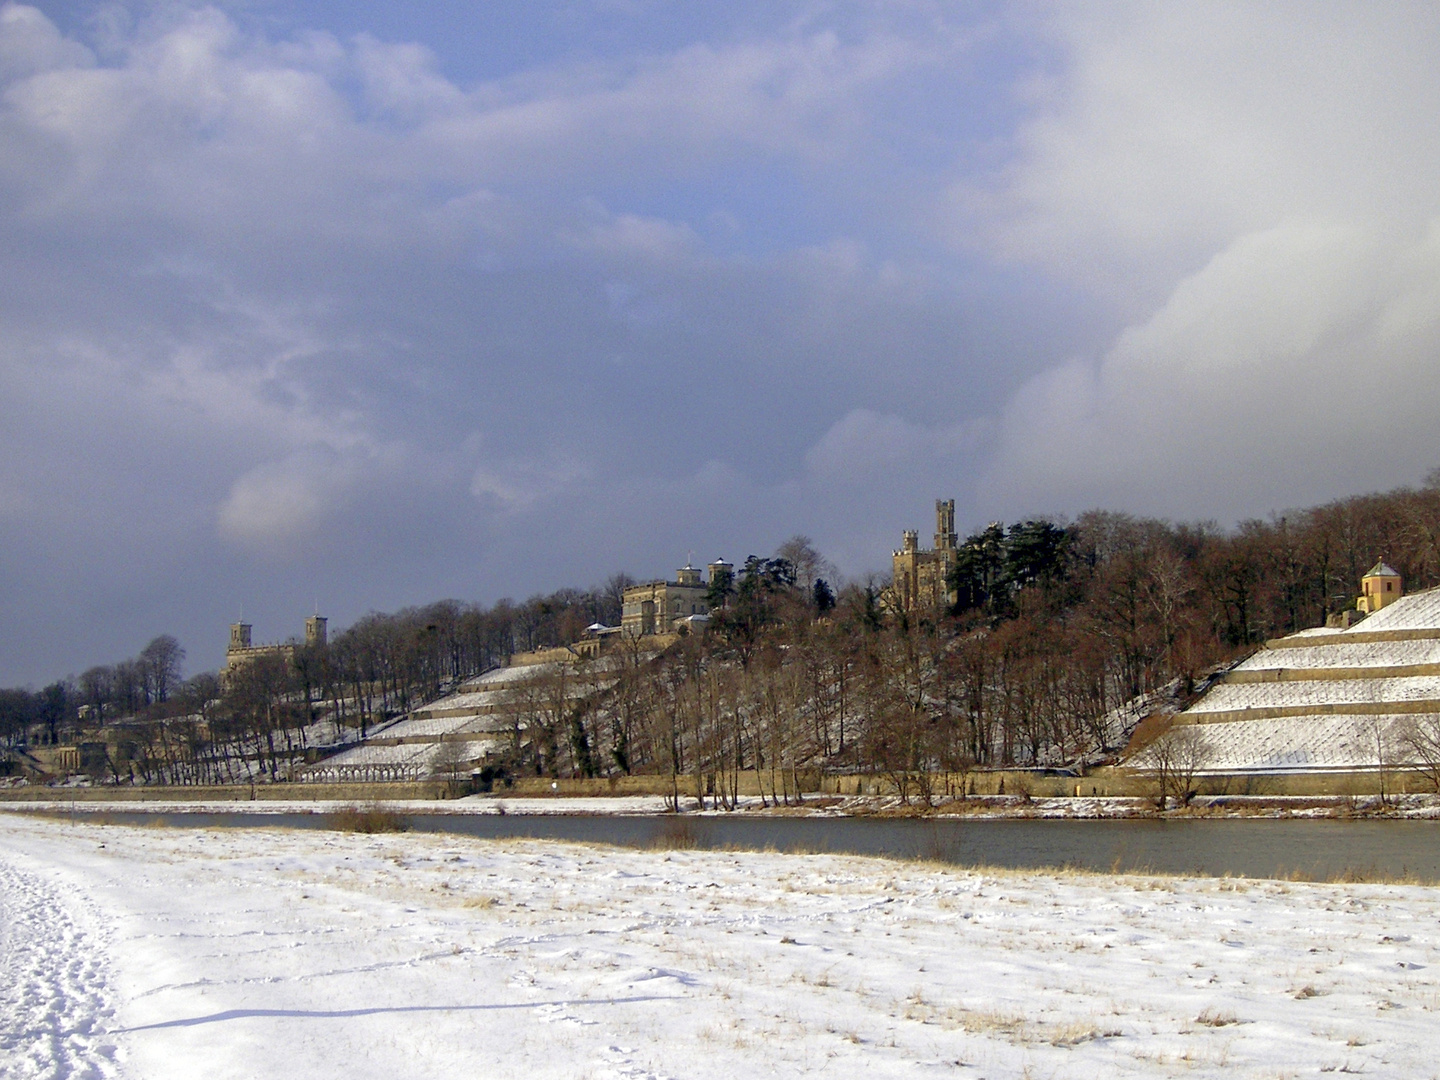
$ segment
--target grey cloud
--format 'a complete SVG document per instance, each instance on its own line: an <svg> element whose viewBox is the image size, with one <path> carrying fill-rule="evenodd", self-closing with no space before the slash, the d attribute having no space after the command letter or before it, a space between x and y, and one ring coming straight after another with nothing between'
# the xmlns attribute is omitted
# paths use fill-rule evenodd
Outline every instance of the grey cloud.
<svg viewBox="0 0 1440 1080"><path fill-rule="evenodd" d="M1105 503L1132 510L1233 517L1417 477L1431 461L1439 292L1433 26L1425 9L1132 6L1005 10L983 23L887 20L883 4L839 31L820 14L778 30L545 66L462 86L424 46L306 31L278 41L216 10L161 6L84 47L29 9L7 5L0 24L0 682L45 678L134 651L157 632L177 633L199 666L218 662L224 623L243 607L263 637L290 634L315 600L337 620L448 595L486 599L666 568L687 556L744 558L804 530L849 574L881 568L902 527L924 527L931 498L956 495L963 523ZM1380 420L1356 404L1377 384L1403 388Z"/></svg>
<svg viewBox="0 0 1440 1080"><path fill-rule="evenodd" d="M700 229L728 216L734 231L756 228L751 207L705 191L677 213L653 212L629 189L700 179L717 166L768 170L790 185L816 184L818 222L851 197L827 179L869 158L890 83L942 61L954 42L807 31L604 64L561 66L463 89L448 82L423 47L311 33L270 41L211 9L158 8L130 24L114 20L98 61L31 10L8 5L0 22L0 319L2 580L0 681L53 675L132 652L157 631L178 633L198 666L218 662L223 624L241 608L273 637L317 598L341 624L366 610L453 595L490 598L601 578L619 567L649 574L693 549L742 557L806 528L864 568L889 524L853 544L847 508L806 465L806 450L853 408L936 411L928 386L957 379L956 350L996 332L910 252L879 253L835 218L818 236L755 254L714 251ZM969 388L994 402L1005 378Z"/></svg>

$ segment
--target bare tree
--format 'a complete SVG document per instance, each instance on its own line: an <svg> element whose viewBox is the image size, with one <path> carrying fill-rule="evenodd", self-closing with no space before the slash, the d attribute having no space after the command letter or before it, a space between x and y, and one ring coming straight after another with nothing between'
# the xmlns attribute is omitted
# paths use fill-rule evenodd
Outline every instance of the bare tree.
<svg viewBox="0 0 1440 1080"><path fill-rule="evenodd" d="M1173 725L1140 752L1134 763L1152 780L1157 807L1165 810L1172 796L1180 806L1188 805L1197 793L1196 780L1212 759L1211 745L1200 725Z"/></svg>
<svg viewBox="0 0 1440 1080"><path fill-rule="evenodd" d="M1397 732L1400 743L1408 751L1413 763L1425 777L1432 790L1440 793L1440 714L1431 713L1417 715L1408 720Z"/></svg>
<svg viewBox="0 0 1440 1080"><path fill-rule="evenodd" d="M173 636L166 634L154 638L142 651L138 659L142 667L148 699L153 702L165 702L169 698L171 690L180 682L185 651Z"/></svg>

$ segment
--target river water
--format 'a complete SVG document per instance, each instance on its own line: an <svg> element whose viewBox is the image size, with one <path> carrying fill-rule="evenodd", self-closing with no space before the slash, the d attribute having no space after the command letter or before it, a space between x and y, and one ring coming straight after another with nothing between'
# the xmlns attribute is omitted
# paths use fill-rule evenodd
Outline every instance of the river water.
<svg viewBox="0 0 1440 1080"><path fill-rule="evenodd" d="M1098 871L1148 870L1165 873L1330 879L1345 875L1405 877L1440 883L1440 822L1305 820L1023 820L804 818L713 816L476 815L419 813L406 816L411 830L454 833L487 838L531 837L643 847L657 846L849 853L1012 868L1079 868ZM191 827L333 827L328 815L317 813L105 813L105 821Z"/></svg>

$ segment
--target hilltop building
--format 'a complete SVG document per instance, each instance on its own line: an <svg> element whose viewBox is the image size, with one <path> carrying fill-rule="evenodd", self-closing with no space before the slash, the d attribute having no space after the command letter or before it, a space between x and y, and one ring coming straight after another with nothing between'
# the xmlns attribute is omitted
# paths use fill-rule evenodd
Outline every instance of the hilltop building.
<svg viewBox="0 0 1440 1080"><path fill-rule="evenodd" d="M679 570L675 581L659 580L627 587L623 592L621 632L631 638L675 632L683 625L708 621L709 613L707 598L710 585L702 577L702 571L688 564ZM733 577L733 565L722 559L708 565L709 582Z"/></svg>
<svg viewBox="0 0 1440 1080"><path fill-rule="evenodd" d="M226 660L221 672L222 681L227 681L241 668L248 665L265 656L279 656L288 661L292 658L297 647L297 643L269 644L256 645L252 643L252 625L244 622L238 622L230 626L230 639L226 654ZM327 642L327 619L317 614L307 619L304 626L304 646L324 646Z"/></svg>
<svg viewBox="0 0 1440 1080"><path fill-rule="evenodd" d="M950 581L958 550L958 539L955 529L955 501L950 500L936 500L936 529L933 549L919 549L917 530L906 530L902 535L902 548L893 552L893 568L892 601L898 609L906 613L937 608L955 603L957 598Z"/></svg>
<svg viewBox="0 0 1440 1080"><path fill-rule="evenodd" d="M1401 575L1382 560L1362 577L1361 586L1361 595L1357 600L1357 610L1369 614L1376 612L1403 597L1403 587Z"/></svg>

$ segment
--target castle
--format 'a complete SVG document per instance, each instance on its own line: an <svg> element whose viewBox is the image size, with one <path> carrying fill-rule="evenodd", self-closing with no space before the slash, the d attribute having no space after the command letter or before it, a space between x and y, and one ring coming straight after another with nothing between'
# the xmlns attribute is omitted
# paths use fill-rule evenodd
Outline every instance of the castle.
<svg viewBox="0 0 1440 1080"><path fill-rule="evenodd" d="M226 653L226 660L221 672L222 682L228 682L238 670L265 656L278 656L288 661L293 658L297 645L293 643L254 645L252 641L252 625L244 622L238 622L230 626L230 638ZM304 626L304 646L324 646L327 642L327 619L317 614L307 619Z"/></svg>
<svg viewBox="0 0 1440 1080"><path fill-rule="evenodd" d="M955 500L936 500L936 528L933 550L919 549L917 530L906 530L902 536L902 548L893 552L893 572L892 601L899 610L907 614L955 604L957 597L951 586L951 573L957 556L958 538L955 529Z"/></svg>

